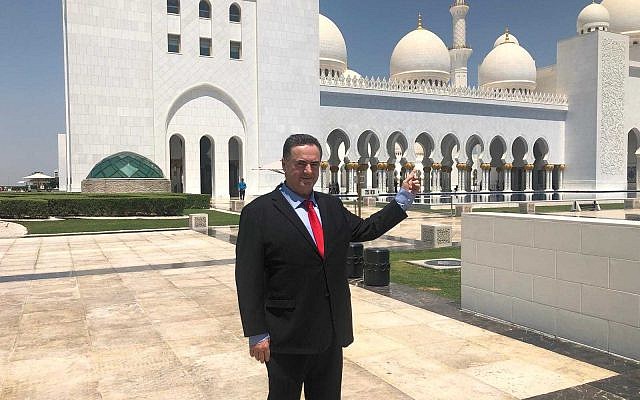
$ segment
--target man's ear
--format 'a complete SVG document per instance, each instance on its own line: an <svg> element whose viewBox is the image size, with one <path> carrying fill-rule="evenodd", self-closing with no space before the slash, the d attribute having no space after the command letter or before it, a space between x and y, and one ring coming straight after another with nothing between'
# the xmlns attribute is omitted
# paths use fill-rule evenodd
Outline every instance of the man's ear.
<svg viewBox="0 0 640 400"><path fill-rule="evenodd" d="M283 158L279 161L281 161L281 163L283 171L285 170L285 159Z"/></svg>

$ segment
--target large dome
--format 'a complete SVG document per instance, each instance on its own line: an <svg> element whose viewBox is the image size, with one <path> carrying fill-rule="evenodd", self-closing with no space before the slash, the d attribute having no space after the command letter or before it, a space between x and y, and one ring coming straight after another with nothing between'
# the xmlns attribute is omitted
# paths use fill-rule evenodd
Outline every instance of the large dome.
<svg viewBox="0 0 640 400"><path fill-rule="evenodd" d="M410 32L406 35L398 42L393 51L390 62L390 71L391 79L395 79L400 81L425 82L431 81L433 82L448 83L450 75L450 55L447 47L441 39L431 31L423 28L419 22L418 28Z"/></svg>
<svg viewBox="0 0 640 400"><path fill-rule="evenodd" d="M577 33L582 34L596 30L608 30L610 25L610 15L606 7L596 3L592 3L585 7L578 16L577 23Z"/></svg>
<svg viewBox="0 0 640 400"><path fill-rule="evenodd" d="M531 55L522 47L514 36L507 32L498 39L494 48L485 58L479 67L479 83L481 87L489 89L500 90L521 90L530 91L536 88L536 78L537 74L535 62Z"/></svg>
<svg viewBox="0 0 640 400"><path fill-rule="evenodd" d="M325 76L329 76L337 74L341 75L347 70L347 51L344 38L340 30L335 23L320 13L319 18L319 35L320 67L321 71Z"/></svg>
<svg viewBox="0 0 640 400"><path fill-rule="evenodd" d="M636 39L640 39L640 0L603 0L601 4L606 7L610 15L610 26L609 30L613 32L626 34Z"/></svg>

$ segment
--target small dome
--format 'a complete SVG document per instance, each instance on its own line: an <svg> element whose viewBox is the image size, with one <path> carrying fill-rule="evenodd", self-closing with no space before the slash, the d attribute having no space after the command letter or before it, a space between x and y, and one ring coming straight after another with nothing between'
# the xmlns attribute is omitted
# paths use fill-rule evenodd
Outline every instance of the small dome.
<svg viewBox="0 0 640 400"><path fill-rule="evenodd" d="M130 152L120 152L107 157L102 160L95 165L87 177L87 179L111 179L118 178L129 179L133 178L148 179L163 179L164 177L161 169L154 163L150 160L140 155Z"/></svg>
<svg viewBox="0 0 640 400"><path fill-rule="evenodd" d="M497 44L502 39L502 43L495 46L493 50L487 55L479 67L479 83L481 87L490 89L521 90L533 90L536 86L536 78L537 74L535 62L531 55L522 47L518 43L514 36L507 32L496 41Z"/></svg>
<svg viewBox="0 0 640 400"><path fill-rule="evenodd" d="M448 49L444 43L437 35L430 31L423 28L420 18L418 28L410 32L406 35L398 42L393 51L390 62L390 71L391 79L395 79L401 81L426 81L430 80L437 81L448 82L450 75L450 57Z"/></svg>
<svg viewBox="0 0 640 400"><path fill-rule="evenodd" d="M347 68L347 51L344 38L340 30L335 23L320 13L319 18L319 31L320 45L319 49L320 59L320 66L321 70L335 71L341 75Z"/></svg>
<svg viewBox="0 0 640 400"><path fill-rule="evenodd" d="M610 25L610 15L606 7L600 4L592 3L583 9L578 16L577 23L577 33L582 34L596 30L608 30Z"/></svg>
<svg viewBox="0 0 640 400"><path fill-rule="evenodd" d="M345 78L358 79L362 77L358 72L348 69L344 72L343 77Z"/></svg>
<svg viewBox="0 0 640 400"><path fill-rule="evenodd" d="M634 38L640 38L640 0L603 0L601 4L603 6L608 10L610 17L610 25L609 30L613 32L625 34Z"/></svg>

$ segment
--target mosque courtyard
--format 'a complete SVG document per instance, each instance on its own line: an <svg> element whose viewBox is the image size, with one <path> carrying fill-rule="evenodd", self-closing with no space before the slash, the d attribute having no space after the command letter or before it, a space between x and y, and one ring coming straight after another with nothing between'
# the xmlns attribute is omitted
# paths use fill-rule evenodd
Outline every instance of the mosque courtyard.
<svg viewBox="0 0 640 400"><path fill-rule="evenodd" d="M184 230L158 232L11 238L0 239L0 399L265 399L267 384L265 368L249 357L246 339L242 337L234 283L234 245L228 241ZM516 399L591 398L614 399L640 397L640 365L611 356L460 312L456 306L392 285L390 289L372 291L352 285L356 342L345 350L343 399Z"/></svg>

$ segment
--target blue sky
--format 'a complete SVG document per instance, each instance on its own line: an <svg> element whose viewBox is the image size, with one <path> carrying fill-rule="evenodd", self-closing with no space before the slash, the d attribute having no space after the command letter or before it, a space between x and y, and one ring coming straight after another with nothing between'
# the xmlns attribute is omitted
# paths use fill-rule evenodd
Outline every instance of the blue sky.
<svg viewBox="0 0 640 400"><path fill-rule="evenodd" d="M51 174L57 167L57 134L65 131L63 55L61 9L61 0L21 0L4 2L0 14L0 36L3 40L3 51L0 57L0 184L14 184L24 176L38 170ZM424 26L442 38L447 45L451 44L451 18L448 11L451 0L320 0L321 12L335 22L340 28L347 43L350 68L368 76L388 76L390 55L397 41L416 26L418 11L423 14ZM538 67L555 63L557 41L574 35L577 15L591 0L469 0L471 9L467 19L467 40L474 52L469 64L470 84L477 82L477 66L488 52L496 38L508 27L535 59Z"/></svg>

